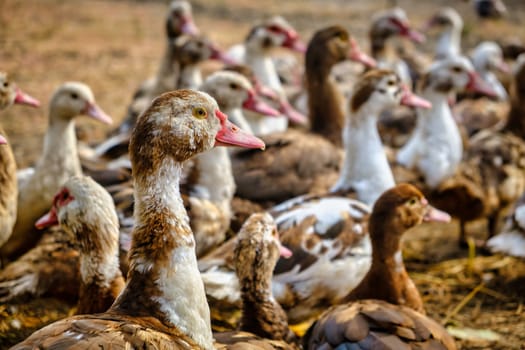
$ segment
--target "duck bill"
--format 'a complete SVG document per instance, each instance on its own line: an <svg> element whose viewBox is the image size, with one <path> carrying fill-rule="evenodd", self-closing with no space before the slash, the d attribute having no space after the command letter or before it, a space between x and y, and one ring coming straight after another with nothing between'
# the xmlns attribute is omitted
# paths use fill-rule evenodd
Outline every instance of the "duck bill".
<svg viewBox="0 0 525 350"><path fill-rule="evenodd" d="M262 83L257 82L254 84L254 88L257 94L261 96L272 100L277 101L280 99L279 95L272 89L270 87L260 84Z"/></svg>
<svg viewBox="0 0 525 350"><path fill-rule="evenodd" d="M300 53L306 53L307 48L305 44L300 39L297 33L292 31L290 33L290 30L287 34L286 39L282 45L284 47Z"/></svg>
<svg viewBox="0 0 525 350"><path fill-rule="evenodd" d="M15 100L14 98L14 103L28 105L34 107L38 107L40 106L40 102L36 99L29 95L23 92L21 89L17 88L16 91Z"/></svg>
<svg viewBox="0 0 525 350"><path fill-rule="evenodd" d="M0 135L0 145L8 144L7 143L7 139L2 135Z"/></svg>
<svg viewBox="0 0 525 350"><path fill-rule="evenodd" d="M413 29L407 24L397 20L393 20L394 24L399 28L399 32L401 36L405 37L414 42L419 43L424 43L426 39L425 35Z"/></svg>
<svg viewBox="0 0 525 350"><path fill-rule="evenodd" d="M260 139L249 133L241 129L229 121L227 116L223 113L217 109L216 114L217 118L219 119L221 124L221 128L217 134L215 138L215 146L238 146L246 148L251 148L264 150L265 146L264 142Z"/></svg>
<svg viewBox="0 0 525 350"><path fill-rule="evenodd" d="M247 99L243 102L242 107L245 109L258 113L269 116L279 116L280 112L275 109L258 98L256 94L252 91L249 91Z"/></svg>
<svg viewBox="0 0 525 350"><path fill-rule="evenodd" d="M286 259L290 258L293 254L291 250L281 244L280 247L279 251L280 253L280 257L282 257Z"/></svg>
<svg viewBox="0 0 525 350"><path fill-rule="evenodd" d="M469 75L469 81L466 90L472 92L476 92L485 95L489 97L497 97L497 93L475 72L470 72Z"/></svg>
<svg viewBox="0 0 525 350"><path fill-rule="evenodd" d="M363 64L367 67L372 68L376 67L377 64L375 60L360 49L355 39L351 38L351 47L348 56L349 59Z"/></svg>
<svg viewBox="0 0 525 350"><path fill-rule="evenodd" d="M195 24L192 18L188 16L183 18L183 23L181 29L182 33L190 35L197 35L199 34L199 30Z"/></svg>
<svg viewBox="0 0 525 350"><path fill-rule="evenodd" d="M53 206L48 213L44 215L39 219L37 221L34 226L38 229L41 229L56 225L60 222L58 222L57 212L54 206Z"/></svg>
<svg viewBox="0 0 525 350"><path fill-rule="evenodd" d="M231 65L235 65L240 63L230 57L226 54L214 44L211 44L210 48L212 53L211 54L210 58L213 59L222 61L224 64Z"/></svg>
<svg viewBox="0 0 525 350"><path fill-rule="evenodd" d="M83 111L83 113L93 118L94 119L106 124L112 124L113 122L112 118L103 111L98 105L93 102L87 102L85 107Z"/></svg>
<svg viewBox="0 0 525 350"><path fill-rule="evenodd" d="M438 222L447 223L451 221L451 216L447 213L443 211L437 209L429 205L427 207L427 211L423 219L423 221L428 222Z"/></svg>
<svg viewBox="0 0 525 350"><path fill-rule="evenodd" d="M403 89L403 93L400 104L411 107L417 107L426 109L430 109L433 105L427 100L414 94L409 90L407 86L403 86L402 91Z"/></svg>
<svg viewBox="0 0 525 350"><path fill-rule="evenodd" d="M283 114L288 117L289 120L297 124L305 125L308 121L308 118L298 111L292 107L288 101L284 100L283 99L280 103L279 111Z"/></svg>
<svg viewBox="0 0 525 350"><path fill-rule="evenodd" d="M511 70L508 64L502 60L495 64L495 69L496 69L502 73L504 74L508 74L512 71Z"/></svg>

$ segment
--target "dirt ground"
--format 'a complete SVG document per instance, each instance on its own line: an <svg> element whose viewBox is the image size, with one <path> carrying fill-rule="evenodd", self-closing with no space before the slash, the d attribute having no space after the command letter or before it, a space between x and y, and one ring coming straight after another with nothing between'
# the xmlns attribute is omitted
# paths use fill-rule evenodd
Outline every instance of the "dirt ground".
<svg viewBox="0 0 525 350"><path fill-rule="evenodd" d="M20 168L30 165L38 158L47 124L47 102L54 89L63 82L70 80L83 81L91 86L99 104L118 123L122 118L135 87L156 70L164 44L164 18L167 2L156 1L30 0L0 0L0 70L8 71L19 86L43 102L41 109L14 107L2 114L1 122L10 138ZM461 333L457 343L461 349L525 349L525 262L513 258L484 256L457 248L457 224L425 226L410 233L406 239L404 255L411 273L424 298L429 316ZM368 48L366 35L369 21L374 12L397 1L375 0L369 1L347 0L258 0L193 0L196 24L223 48L242 41L252 24L263 18L278 14L284 15L307 41L315 30L336 23L345 25L364 47ZM506 0L511 13L503 20L482 22L475 17L469 2L453 0L398 0L398 4L405 9L417 29L434 11L444 5L455 6L465 18L463 46L466 51L482 39L498 39L516 36L525 41L525 3L521 0ZM0 305L0 350L16 342L44 324L72 312L68 308L49 300L36 300L22 305ZM102 139L109 128L80 117L77 124L95 141ZM485 231L482 221L469 227L482 238ZM430 36L428 42L419 48L430 53L434 39ZM52 306L55 311L44 313L40 311L43 305Z"/></svg>

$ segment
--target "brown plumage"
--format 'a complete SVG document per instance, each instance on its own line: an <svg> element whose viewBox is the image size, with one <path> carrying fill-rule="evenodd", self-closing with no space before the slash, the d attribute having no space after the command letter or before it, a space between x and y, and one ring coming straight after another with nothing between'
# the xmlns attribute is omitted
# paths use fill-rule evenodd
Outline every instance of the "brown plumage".
<svg viewBox="0 0 525 350"><path fill-rule="evenodd" d="M377 349L382 347L396 349L418 349L422 348L441 349L456 349L453 339L439 324L425 316L421 298L415 286L408 276L402 261L400 246L401 236L409 229L425 221L445 221L451 218L447 214L438 211L430 206L419 190L409 184L401 184L387 191L377 200L370 217L370 236L373 248L372 267L360 284L344 299L347 303L329 309L310 328L304 338L303 344L305 349L315 349L322 348L331 349L346 345L350 347L357 345L361 349Z"/></svg>

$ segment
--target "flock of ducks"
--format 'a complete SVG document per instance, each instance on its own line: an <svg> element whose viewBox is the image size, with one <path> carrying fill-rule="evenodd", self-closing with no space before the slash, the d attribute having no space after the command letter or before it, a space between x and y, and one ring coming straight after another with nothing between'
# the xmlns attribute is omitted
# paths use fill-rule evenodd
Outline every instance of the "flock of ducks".
<svg viewBox="0 0 525 350"><path fill-rule="evenodd" d="M517 56L512 71L513 81L506 87L498 79L499 74L512 74L499 46L491 42L480 43L469 58L461 53L462 20L453 8L442 9L428 21L427 30L438 31L434 59L398 46L400 37L420 44L426 37L412 28L405 12L400 7L375 14L370 29L371 56L367 55L344 27L336 25L317 30L306 46L286 19L277 16L253 27L242 43L225 52L200 33L193 20L191 5L184 0L172 1L166 21L166 48L157 74L142 84L133 96L126 118L99 146L77 144L73 119L84 114L106 124L113 120L97 105L91 88L79 82L66 82L52 94L49 110L49 124L40 159L32 169L17 169L6 135L0 129L0 251L4 264L0 273L0 302L7 303L26 298L49 296L77 303L76 314L40 329L12 349L142 348L177 349L456 349L455 342L442 326L426 316L422 298L403 265L401 238L406 231L426 221L449 222L452 215L461 221L461 244L469 241L465 223L487 216L489 240L478 243L495 252L525 257L525 125L523 121L525 56ZM272 56L276 47L305 54L304 79L286 79L285 68ZM0 108L20 103L38 108L40 102L19 90L5 73L0 73ZM237 331L212 332L211 313L243 310ZM199 63L219 58L226 67L203 78ZM315 321L301 339L288 325L307 320ZM487 114L485 104L504 104L503 113ZM508 213L502 232L495 236ZM471 116L473 104L481 104Z"/></svg>

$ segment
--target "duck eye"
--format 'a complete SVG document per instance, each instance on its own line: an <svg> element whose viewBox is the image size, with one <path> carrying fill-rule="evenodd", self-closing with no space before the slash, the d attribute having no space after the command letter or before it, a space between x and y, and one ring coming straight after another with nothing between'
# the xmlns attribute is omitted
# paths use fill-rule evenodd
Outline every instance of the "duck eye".
<svg viewBox="0 0 525 350"><path fill-rule="evenodd" d="M387 80L387 84L388 86L392 86L396 85L396 82L394 80L389 80L388 82Z"/></svg>
<svg viewBox="0 0 525 350"><path fill-rule="evenodd" d="M272 32L280 32L280 28L279 27L275 25L270 25L272 26L268 26L267 29Z"/></svg>
<svg viewBox="0 0 525 350"><path fill-rule="evenodd" d="M462 68L459 66L454 66L450 69L455 73L459 73L462 72Z"/></svg>
<svg viewBox="0 0 525 350"><path fill-rule="evenodd" d="M408 202L409 205L411 206L415 205L418 201L416 197L412 197Z"/></svg>
<svg viewBox="0 0 525 350"><path fill-rule="evenodd" d="M347 33L340 31L342 32L337 33L337 36L340 40L344 41L348 41L348 37Z"/></svg>
<svg viewBox="0 0 525 350"><path fill-rule="evenodd" d="M4 82L3 85L5 88L9 87L9 82Z"/></svg>
<svg viewBox="0 0 525 350"><path fill-rule="evenodd" d="M234 83L230 83L230 88L234 90L235 90L239 89L239 85L238 85Z"/></svg>
<svg viewBox="0 0 525 350"><path fill-rule="evenodd" d="M78 98L78 94L74 93L71 93L71 98L76 99Z"/></svg>
<svg viewBox="0 0 525 350"><path fill-rule="evenodd" d="M200 119L206 119L208 114L206 109L202 107L194 107L192 113L193 117Z"/></svg>

